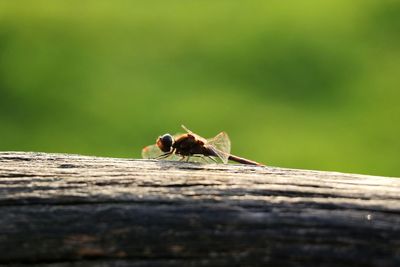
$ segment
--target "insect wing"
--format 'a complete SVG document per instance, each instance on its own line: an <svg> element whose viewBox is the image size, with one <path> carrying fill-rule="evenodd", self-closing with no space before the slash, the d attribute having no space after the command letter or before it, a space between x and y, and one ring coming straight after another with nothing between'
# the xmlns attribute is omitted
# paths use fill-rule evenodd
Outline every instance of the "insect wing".
<svg viewBox="0 0 400 267"><path fill-rule="evenodd" d="M150 145L143 148L141 154L143 159L156 159L165 154L164 152L160 150L158 146L155 143L154 145ZM172 160L177 160L181 158L175 155L176 154L171 154L171 155L163 159ZM181 135L182 137L182 133L178 133L173 136L174 140L178 139Z"/></svg>
<svg viewBox="0 0 400 267"><path fill-rule="evenodd" d="M164 154L158 147L157 145L151 145L144 147L142 150L142 158L147 159L153 159L158 157Z"/></svg>
<svg viewBox="0 0 400 267"><path fill-rule="evenodd" d="M213 138L207 140L207 147L213 151L222 161L225 165L228 161L228 159L230 154L231 144L229 137L226 132L222 132Z"/></svg>
<svg viewBox="0 0 400 267"><path fill-rule="evenodd" d="M208 141L208 140L196 134L187 128L183 125L181 125L181 126L188 134L193 136L194 137L198 140L202 141L205 145Z"/></svg>
<svg viewBox="0 0 400 267"><path fill-rule="evenodd" d="M181 125L181 126L186 132L190 134L194 134L194 133L183 125Z"/></svg>
<svg viewBox="0 0 400 267"><path fill-rule="evenodd" d="M147 159L154 159L171 160L175 161L180 159L182 158L172 153L167 156L162 156L166 154L160 150L157 145L150 145L145 147L142 150L142 158Z"/></svg>

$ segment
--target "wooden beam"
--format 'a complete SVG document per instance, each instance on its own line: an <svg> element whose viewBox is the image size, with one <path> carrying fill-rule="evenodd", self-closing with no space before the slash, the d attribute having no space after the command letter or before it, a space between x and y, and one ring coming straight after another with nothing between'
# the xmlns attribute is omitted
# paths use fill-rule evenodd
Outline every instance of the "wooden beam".
<svg viewBox="0 0 400 267"><path fill-rule="evenodd" d="M175 266L260 266L268 264L272 266L400 266L400 179L329 172L237 165L209 164L93 157L73 155L20 152L0 152L0 265L5 266Z"/></svg>

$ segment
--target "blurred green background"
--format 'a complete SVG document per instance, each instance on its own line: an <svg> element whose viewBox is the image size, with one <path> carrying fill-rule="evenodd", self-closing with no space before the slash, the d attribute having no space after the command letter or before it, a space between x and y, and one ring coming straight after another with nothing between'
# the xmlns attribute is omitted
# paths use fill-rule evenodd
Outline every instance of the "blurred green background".
<svg viewBox="0 0 400 267"><path fill-rule="evenodd" d="M143 146L153 143L159 134L181 132L180 123L205 137L210 137L225 129L232 139L232 153L274 166L328 170L392 176L400 176L400 90L400 1L349 1L234 1L230 0L204 1L121 1L52 1L22 1L0 0L0 150L16 150L75 153L104 156L138 158Z"/></svg>

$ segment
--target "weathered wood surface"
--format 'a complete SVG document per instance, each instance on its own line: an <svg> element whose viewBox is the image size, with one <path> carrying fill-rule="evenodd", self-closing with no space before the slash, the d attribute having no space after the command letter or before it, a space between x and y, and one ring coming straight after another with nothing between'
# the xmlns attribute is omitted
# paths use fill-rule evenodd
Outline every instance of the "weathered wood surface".
<svg viewBox="0 0 400 267"><path fill-rule="evenodd" d="M267 264L271 266L400 266L400 179L336 173L264 167L213 164L203 165L191 163L90 157L73 155L17 152L0 152L0 266L231 266L261 266Z"/></svg>

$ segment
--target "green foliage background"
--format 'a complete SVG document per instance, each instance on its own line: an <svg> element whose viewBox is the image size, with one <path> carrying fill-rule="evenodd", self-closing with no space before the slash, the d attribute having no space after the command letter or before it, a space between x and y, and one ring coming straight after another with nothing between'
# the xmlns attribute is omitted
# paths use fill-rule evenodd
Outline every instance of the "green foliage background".
<svg viewBox="0 0 400 267"><path fill-rule="evenodd" d="M400 176L400 90L400 1L339 0L331 1L237 1L227 0L163 1L159 0L141 1L71 1L22 1L0 0L0 150L14 150L64 152L119 157L139 157L142 146L152 143L159 134L180 132L180 123L208 138L223 130L230 134L233 153L276 166Z"/></svg>

